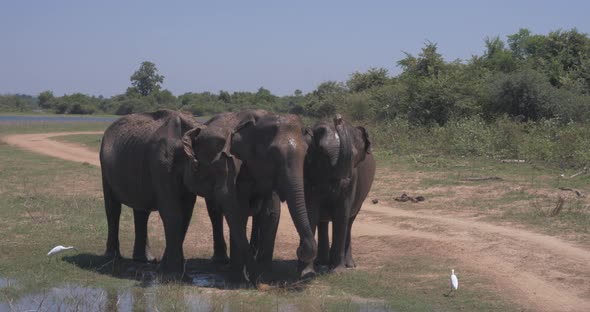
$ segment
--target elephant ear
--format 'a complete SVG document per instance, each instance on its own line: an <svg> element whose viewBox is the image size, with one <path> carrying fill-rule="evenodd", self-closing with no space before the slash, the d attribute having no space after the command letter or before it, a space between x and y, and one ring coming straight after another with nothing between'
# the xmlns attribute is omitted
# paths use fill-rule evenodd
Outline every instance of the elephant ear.
<svg viewBox="0 0 590 312"><path fill-rule="evenodd" d="M235 127L231 133L229 141L230 143L230 148L232 152L240 159L246 157L245 153L248 153L249 147L244 144L244 140L243 136L246 135L248 129L252 128L257 123L253 116L249 116L249 117L243 120Z"/></svg>
<svg viewBox="0 0 590 312"><path fill-rule="evenodd" d="M230 151L231 149L231 144L233 135L233 131L230 131L227 136L226 138L224 147L222 151L227 157L233 157L233 156Z"/></svg>
<svg viewBox="0 0 590 312"><path fill-rule="evenodd" d="M306 127L302 129L302 132L304 139L308 146L311 146L313 143L313 139L314 137L312 129L310 127Z"/></svg>
<svg viewBox="0 0 590 312"><path fill-rule="evenodd" d="M364 141L365 146L365 150L366 154L371 154L371 142L367 131L364 127L360 126L355 127L361 132L362 137Z"/></svg>
<svg viewBox="0 0 590 312"><path fill-rule="evenodd" d="M250 127L255 125L256 121L255 120L251 115L250 118L247 119L242 121L234 130L234 133L240 132L242 130Z"/></svg>
<svg viewBox="0 0 590 312"><path fill-rule="evenodd" d="M194 139L198 136L202 129L201 127L196 127L186 132L182 138L183 148L184 152L190 162L192 170L196 171L198 166L198 161L194 153L193 147L193 143Z"/></svg>

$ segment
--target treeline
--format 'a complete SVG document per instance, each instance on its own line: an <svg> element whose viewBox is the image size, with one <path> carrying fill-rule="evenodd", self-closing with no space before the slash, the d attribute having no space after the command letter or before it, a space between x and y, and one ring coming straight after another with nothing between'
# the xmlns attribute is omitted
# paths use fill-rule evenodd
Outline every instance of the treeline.
<svg viewBox="0 0 590 312"><path fill-rule="evenodd" d="M132 86L123 94L108 98L89 96L78 93L57 97L49 90L34 98L16 95L0 96L0 110L24 111L37 108L60 114L87 114L104 113L121 115L163 108L182 109L198 115L210 115L221 112L256 107L281 112L289 112L314 117L329 116L336 111L343 112L353 119L382 121L400 118L414 125L445 125L448 121L477 116L489 121L501 116L509 116L521 121L533 121L543 119L557 119L563 122L588 120L590 109L590 37L574 29L566 31L553 31L546 35L535 35L525 28L516 33L508 36L506 42L497 37L485 39L486 48L482 55L473 57L469 60L444 60L435 43L427 42L418 55L409 54L397 63L403 71L394 77L385 68L372 68L365 72L354 72L346 82L329 81L321 83L314 91L304 94L297 89L291 96L276 96L264 88L251 92L187 93L177 96L159 86L165 78L158 74L154 64L146 61L131 77Z"/></svg>
<svg viewBox="0 0 590 312"><path fill-rule="evenodd" d="M177 96L160 87L165 77L158 74L155 64L145 61L131 77L131 85L125 93L108 98L89 96L79 93L55 97L51 91L44 91L36 97L21 95L0 95L0 111L21 111L40 110L62 114L91 114L104 113L121 115L164 108L183 110L202 116L248 108L261 108L273 111L294 113L314 119L331 116L337 111L370 128L376 146L398 153L424 153L511 158L548 161L564 166L587 166L590 162L590 37L574 29L553 31L546 35L532 34L528 29L522 29L503 40L498 37L485 38L485 51L466 60L445 60L439 52L435 43L427 42L417 56L409 53L395 64L401 68L401 73L392 76L386 68L372 68L364 72L353 72L347 81L326 81L317 86L315 90L305 94L297 89L293 95L277 96L261 86L256 92L217 92L187 93Z"/></svg>

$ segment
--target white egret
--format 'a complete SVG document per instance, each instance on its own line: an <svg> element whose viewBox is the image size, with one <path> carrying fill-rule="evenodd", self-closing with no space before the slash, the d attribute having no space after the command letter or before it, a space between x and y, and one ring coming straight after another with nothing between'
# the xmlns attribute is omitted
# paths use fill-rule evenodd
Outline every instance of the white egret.
<svg viewBox="0 0 590 312"><path fill-rule="evenodd" d="M453 291L458 289L458 279L454 272L454 270L453 268L450 277L451 290L450 291L448 295L447 293L447 296L451 294Z"/></svg>
<svg viewBox="0 0 590 312"><path fill-rule="evenodd" d="M75 247L71 246L66 246L58 245L50 250L47 255L49 257L71 249L77 250Z"/></svg>

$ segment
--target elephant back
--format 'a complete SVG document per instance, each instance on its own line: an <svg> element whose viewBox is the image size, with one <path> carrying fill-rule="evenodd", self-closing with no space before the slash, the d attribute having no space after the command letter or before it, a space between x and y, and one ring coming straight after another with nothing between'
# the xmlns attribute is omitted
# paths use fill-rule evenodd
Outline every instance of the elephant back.
<svg viewBox="0 0 590 312"><path fill-rule="evenodd" d="M120 118L107 128L103 137L100 152L101 169L104 183L110 186L121 202L131 206L140 206L147 205L154 193L152 181L152 170L159 154L155 149L159 148L158 130L177 117L181 120L181 132L185 132L195 126L200 124L194 117L179 112L168 110L161 110L156 112L132 114ZM167 140L175 140L181 146L181 133L178 138L167 138Z"/></svg>

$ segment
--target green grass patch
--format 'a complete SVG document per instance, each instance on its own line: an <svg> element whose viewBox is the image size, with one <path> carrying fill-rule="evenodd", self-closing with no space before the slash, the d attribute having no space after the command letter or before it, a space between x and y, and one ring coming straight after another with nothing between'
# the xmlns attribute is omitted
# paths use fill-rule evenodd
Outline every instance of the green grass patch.
<svg viewBox="0 0 590 312"><path fill-rule="evenodd" d="M112 123L108 122L79 122L75 121L69 122L4 122L0 123L0 134L34 133L60 132L89 131L103 131Z"/></svg>
<svg viewBox="0 0 590 312"><path fill-rule="evenodd" d="M73 143L81 145L87 148L99 152L102 138L102 134L80 134L78 135L70 135L64 136L52 137L52 140L63 142Z"/></svg>
<svg viewBox="0 0 590 312"><path fill-rule="evenodd" d="M538 162L517 164L513 163L503 163L497 159L470 157L457 157L434 155L413 155L399 156L383 150L376 150L375 154L379 168L372 191L373 196L391 201L403 191L412 196L425 195L427 200L423 205L397 205L401 208L414 209L418 208L468 212L481 214L489 220L501 222L508 221L526 225L536 231L553 235L581 234L580 239L588 238L584 234L590 234L590 205L585 196L578 198L572 192L562 192L557 188L562 187L572 188L586 194L590 193L590 175L579 169L556 167L548 163ZM555 216L550 216L559 196L565 197L565 201L562 210ZM484 178L497 176L498 180L467 181L468 178ZM582 172L571 179L571 175Z"/></svg>
<svg viewBox="0 0 590 312"><path fill-rule="evenodd" d="M460 287L455 296L447 297L446 295L450 289L449 279L451 262L447 259L436 259L440 262L435 262L432 258L421 256L402 256L373 272L358 270L339 275L329 275L325 277L326 282L332 285L331 294L335 296L351 295L355 297L381 299L383 303L373 299L372 303L376 308L380 305L395 311L512 311L519 310L491 292L487 287L485 279L471 277L467 272L463 275L459 273L460 281Z"/></svg>

